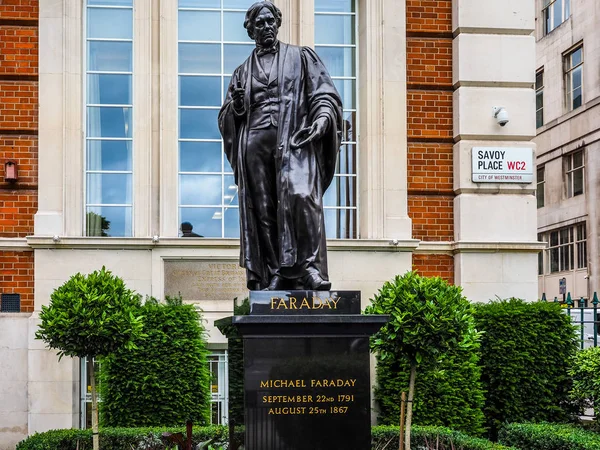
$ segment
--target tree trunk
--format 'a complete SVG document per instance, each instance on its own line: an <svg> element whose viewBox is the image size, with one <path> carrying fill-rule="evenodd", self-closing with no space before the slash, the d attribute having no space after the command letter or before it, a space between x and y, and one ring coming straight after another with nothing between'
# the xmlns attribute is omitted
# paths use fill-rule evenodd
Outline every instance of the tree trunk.
<svg viewBox="0 0 600 450"><path fill-rule="evenodd" d="M91 383L92 410L92 428L93 446L93 450L99 450L98 422L98 407L97 403L96 380L96 376L94 368L94 358L88 355L87 360L88 373L90 377Z"/></svg>
<svg viewBox="0 0 600 450"><path fill-rule="evenodd" d="M412 414L413 404L415 385L416 374L417 368L416 363L411 362L411 366L409 384L409 388L407 404L406 420L405 435L405 450L411 450L411 430Z"/></svg>

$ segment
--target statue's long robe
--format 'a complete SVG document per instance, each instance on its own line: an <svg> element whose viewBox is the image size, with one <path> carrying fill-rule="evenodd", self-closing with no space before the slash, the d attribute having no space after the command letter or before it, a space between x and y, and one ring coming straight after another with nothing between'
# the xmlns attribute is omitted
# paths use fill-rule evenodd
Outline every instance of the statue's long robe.
<svg viewBox="0 0 600 450"><path fill-rule="evenodd" d="M276 65L271 70L277 70L279 93L278 147L276 156L278 205L277 214L279 261L281 268L287 268L286 277L299 277L316 270L324 280L328 279L322 195L333 180L342 132L342 106L341 99L324 65L312 49L281 43ZM246 90L244 98L245 111L250 111L250 91L253 59L253 54L233 72L226 99L219 114L219 127L224 140L224 150L233 169L236 183L238 187L241 236L240 265L247 269L247 281L258 281L264 288L269 282L269 274L261 254L259 239L256 231L257 221L247 187L247 169L245 159L247 144L249 115L239 116L234 112L231 86L243 86ZM295 132L312 124L316 118L326 115L330 121L326 135L318 141L296 150L290 149L290 140ZM312 223L320 223L308 232L303 224L311 221L304 220L307 214L311 214Z"/></svg>

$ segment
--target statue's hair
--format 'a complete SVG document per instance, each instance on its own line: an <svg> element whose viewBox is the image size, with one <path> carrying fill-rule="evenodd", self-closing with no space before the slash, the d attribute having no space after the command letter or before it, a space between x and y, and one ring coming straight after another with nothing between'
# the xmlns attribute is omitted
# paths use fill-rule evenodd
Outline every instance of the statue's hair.
<svg viewBox="0 0 600 450"><path fill-rule="evenodd" d="M246 13L244 24L244 28L246 28L248 34L251 39L255 39L254 32L254 21L257 16L262 9L265 8L269 9L275 18L278 29L282 23L282 15L281 10L270 1L259 1L250 6Z"/></svg>

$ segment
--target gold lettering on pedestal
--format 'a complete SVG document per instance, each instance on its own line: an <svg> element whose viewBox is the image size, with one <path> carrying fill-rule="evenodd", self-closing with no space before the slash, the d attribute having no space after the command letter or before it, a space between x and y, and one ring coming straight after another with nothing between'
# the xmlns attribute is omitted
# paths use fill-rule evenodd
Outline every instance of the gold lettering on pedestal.
<svg viewBox="0 0 600 450"><path fill-rule="evenodd" d="M313 297L309 299L305 297L300 300L295 297L290 297L289 299L277 297L271 297L270 309L273 310L287 309L293 310L312 309L310 310L325 309L336 310L340 299L338 298L327 298Z"/></svg>

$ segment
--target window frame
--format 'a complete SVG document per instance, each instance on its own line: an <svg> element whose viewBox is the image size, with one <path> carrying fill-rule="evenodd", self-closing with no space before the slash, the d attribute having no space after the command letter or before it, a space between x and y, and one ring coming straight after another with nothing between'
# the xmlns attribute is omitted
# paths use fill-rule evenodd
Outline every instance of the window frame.
<svg viewBox="0 0 600 450"><path fill-rule="evenodd" d="M547 35L564 23L571 15L571 0L542 0L542 16L543 36ZM560 8L561 20L557 25L555 22L555 9L554 5L558 2L560 2Z"/></svg>
<svg viewBox="0 0 600 450"><path fill-rule="evenodd" d="M551 230L538 234L538 241L547 242L548 244L542 257L538 257L538 276L551 275L563 272L573 272L587 269L587 225L585 221L581 221L571 225ZM555 266L553 263L554 258Z"/></svg>
<svg viewBox="0 0 600 450"><path fill-rule="evenodd" d="M536 80L535 84L536 96L536 128L541 128L544 124L544 70L545 69L541 68L536 73ZM542 99L540 100L541 106L538 107L538 98ZM540 83L538 83L538 76L540 80Z"/></svg>
<svg viewBox="0 0 600 450"><path fill-rule="evenodd" d="M567 198L571 198L585 194L585 154L584 149L580 149L565 156L566 160L565 170L566 184L566 190ZM576 173L581 172L580 176L581 182L581 189L577 193L575 190ZM581 155L581 165L575 167L575 161L577 155Z"/></svg>
<svg viewBox="0 0 600 450"><path fill-rule="evenodd" d="M537 166L536 175L536 196L537 208L539 209L545 206L545 165Z"/></svg>
<svg viewBox="0 0 600 450"><path fill-rule="evenodd" d="M581 43L575 47L564 53L563 58L564 69L565 103L566 109L568 112L580 108L584 103L584 94L583 90L584 82L584 70L583 72L584 57L583 44ZM581 92L580 96L581 98L581 102L578 106L574 106L575 97L572 95L578 88ZM576 87L573 86L573 79L576 72L580 72L580 84ZM580 62L573 66L573 56L580 51L581 53Z"/></svg>

